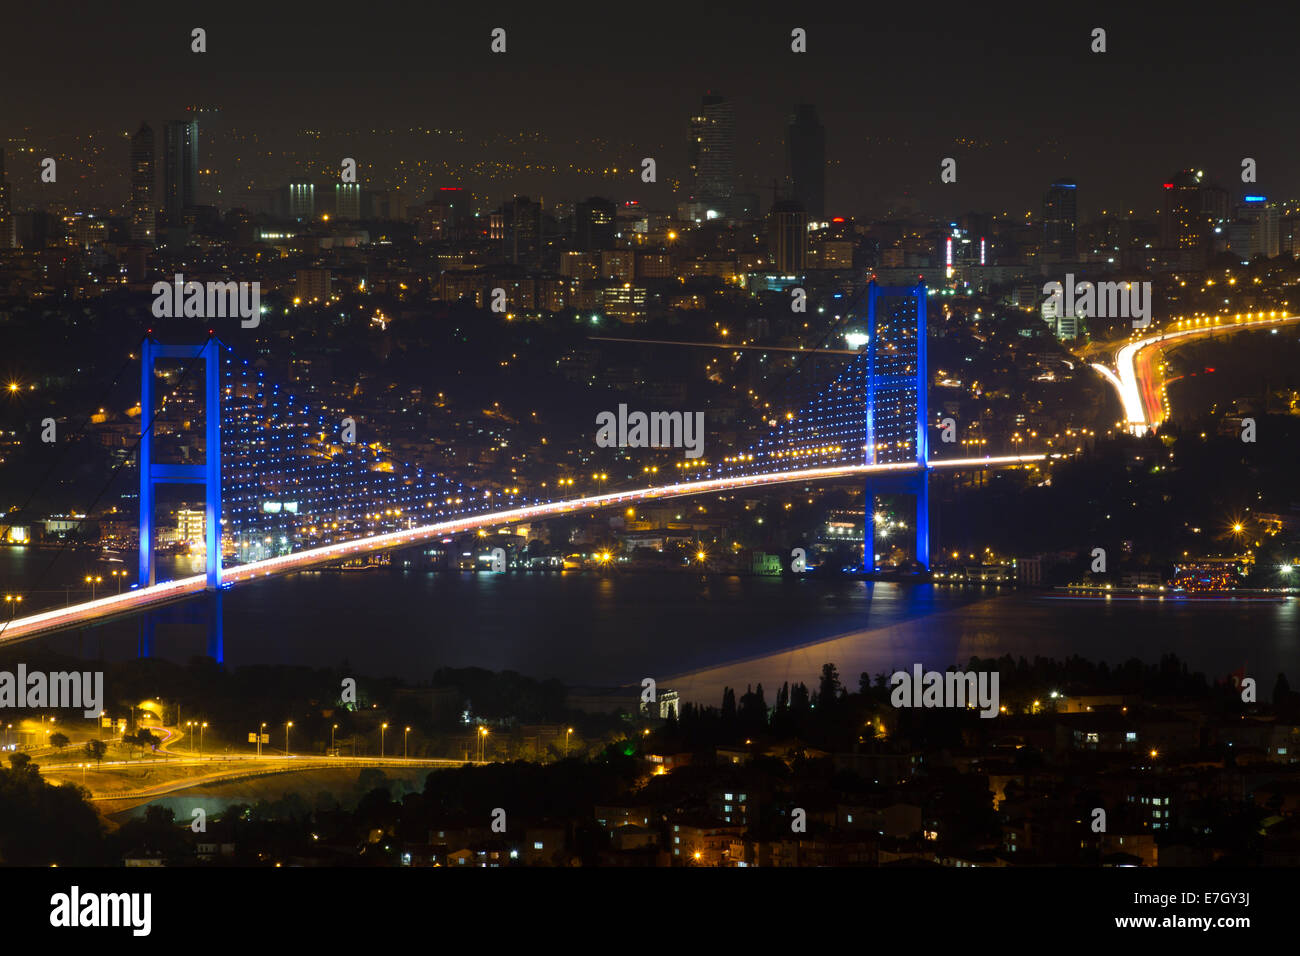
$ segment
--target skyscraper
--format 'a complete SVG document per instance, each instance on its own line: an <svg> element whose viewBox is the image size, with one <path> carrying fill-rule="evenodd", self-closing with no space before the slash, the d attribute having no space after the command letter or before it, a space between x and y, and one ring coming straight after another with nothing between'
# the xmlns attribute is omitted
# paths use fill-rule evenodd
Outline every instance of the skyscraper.
<svg viewBox="0 0 1300 956"><path fill-rule="evenodd" d="M1077 257L1077 184L1071 180L1059 180L1050 185L1043 201L1043 220L1044 226L1042 256L1045 261L1074 261Z"/></svg>
<svg viewBox="0 0 1300 956"><path fill-rule="evenodd" d="M165 124L165 211L168 228L179 228L185 225L185 211L196 205L196 189L198 177L198 120L172 120Z"/></svg>
<svg viewBox="0 0 1300 956"><path fill-rule="evenodd" d="M155 146L154 133L147 123L142 122L141 127L131 138L130 155L131 171L130 220L130 233L132 244L153 245L155 241L155 218L154 199L155 177L154 167L155 159Z"/></svg>
<svg viewBox="0 0 1300 956"><path fill-rule="evenodd" d="M814 221L825 221L825 129L818 118L815 106L801 103L788 126L786 139L788 168L794 197Z"/></svg>
<svg viewBox="0 0 1300 956"><path fill-rule="evenodd" d="M1161 247L1168 250L1198 250L1202 243L1201 182L1204 174L1187 168L1164 184L1161 205Z"/></svg>
<svg viewBox="0 0 1300 956"><path fill-rule="evenodd" d="M616 208L613 201L597 197L590 197L575 206L573 236L575 249L581 251L590 251L613 248L616 223Z"/></svg>
<svg viewBox="0 0 1300 956"><path fill-rule="evenodd" d="M199 139L195 137L196 151L194 194L194 206L219 206L222 201L221 170L226 169L231 147L231 137L222 117L222 111L216 107L191 105L186 110L188 117L198 124L198 129L204 144L200 164L197 146Z"/></svg>
<svg viewBox="0 0 1300 956"><path fill-rule="evenodd" d="M1279 204L1259 195L1248 195L1236 208L1235 218L1229 226L1229 248L1244 264L1261 255L1270 258L1276 257L1280 252Z"/></svg>
<svg viewBox="0 0 1300 956"><path fill-rule="evenodd" d="M16 244L15 222L12 213L9 189L4 160L4 150L0 147L0 248L14 248Z"/></svg>
<svg viewBox="0 0 1300 956"><path fill-rule="evenodd" d="M356 183L335 183L335 217L340 220L354 221L361 219L361 185Z"/></svg>
<svg viewBox="0 0 1300 956"><path fill-rule="evenodd" d="M786 200L774 204L769 214L769 249L777 271L784 275L792 275L804 272L807 264L807 238L808 216L800 203Z"/></svg>
<svg viewBox="0 0 1300 956"><path fill-rule="evenodd" d="M286 202L285 207L288 217L295 220L312 219L315 215L315 188L313 183L290 183L286 188Z"/></svg>
<svg viewBox="0 0 1300 956"><path fill-rule="evenodd" d="M692 174L692 190L694 199L718 205L720 214L731 215L731 202L735 192L735 167L734 163L735 131L733 104L722 96L710 94L703 97L699 110L690 118L689 129L688 158Z"/></svg>
<svg viewBox="0 0 1300 956"><path fill-rule="evenodd" d="M527 196L517 196L503 206L503 226L504 256L510 263L532 269L540 268L542 256L543 209L541 204L530 200Z"/></svg>

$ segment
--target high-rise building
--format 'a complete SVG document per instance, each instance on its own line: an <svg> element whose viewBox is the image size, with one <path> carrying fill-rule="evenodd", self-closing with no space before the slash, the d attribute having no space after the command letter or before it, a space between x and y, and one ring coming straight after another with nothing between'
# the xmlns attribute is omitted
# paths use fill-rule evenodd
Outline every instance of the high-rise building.
<svg viewBox="0 0 1300 956"><path fill-rule="evenodd" d="M403 221L407 215L406 196L401 191L399 186L391 190L382 190L370 192L363 197L363 217L389 221Z"/></svg>
<svg viewBox="0 0 1300 956"><path fill-rule="evenodd" d="M156 214L154 204L155 178L155 142L154 133L147 123L142 122L141 127L131 138L130 152L131 172L130 216L130 235L132 243L152 246L155 242Z"/></svg>
<svg viewBox="0 0 1300 956"><path fill-rule="evenodd" d="M1058 180L1050 186L1043 199L1043 244L1041 255L1045 261L1072 262L1077 258L1077 184L1070 180Z"/></svg>
<svg viewBox="0 0 1300 956"><path fill-rule="evenodd" d="M718 212L725 216L731 214L731 202L735 192L735 165L734 161L735 133L734 111L731 102L719 95L710 94L703 97L699 110L690 118L689 129L688 157L692 175L692 192L695 199L719 206Z"/></svg>
<svg viewBox="0 0 1300 956"><path fill-rule="evenodd" d="M218 207L222 201L222 192L220 170L227 167L232 147L232 140L219 108L208 106L189 106L186 111L188 118L197 124L194 196L194 205ZM204 144L200 163L198 152L199 135Z"/></svg>
<svg viewBox="0 0 1300 956"><path fill-rule="evenodd" d="M825 221L825 130L818 117L815 106L801 103L788 126L786 139L788 168L794 197L814 221Z"/></svg>
<svg viewBox="0 0 1300 956"><path fill-rule="evenodd" d="M617 211L613 201L597 197L591 197L579 202L575 205L573 236L575 250L586 252L613 248L617 219Z"/></svg>
<svg viewBox="0 0 1300 956"><path fill-rule="evenodd" d="M195 206L198 177L199 129L197 120L173 120L167 122L165 128L165 198L164 209L168 228L179 228L185 226L185 212Z"/></svg>
<svg viewBox="0 0 1300 956"><path fill-rule="evenodd" d="M288 218L296 220L309 220L315 217L315 197L314 184L308 183L291 183L286 187L287 193L286 211Z"/></svg>
<svg viewBox="0 0 1300 956"><path fill-rule="evenodd" d="M1230 199L1228 190L1214 184L1204 184L1201 189L1200 194L1202 215L1211 226L1221 224L1227 220L1229 216Z"/></svg>
<svg viewBox="0 0 1300 956"><path fill-rule="evenodd" d="M1276 257L1280 251L1279 205L1260 195L1248 195L1236 208L1235 217L1229 228L1228 248L1243 262L1248 262L1260 255L1270 258Z"/></svg>
<svg viewBox="0 0 1300 956"><path fill-rule="evenodd" d="M543 209L541 203L531 201L527 196L517 196L503 207L503 251L505 259L513 264L532 269L540 269L543 249Z"/></svg>
<svg viewBox="0 0 1300 956"><path fill-rule="evenodd" d="M1200 250L1203 239L1203 222L1201 206L1201 188L1203 173L1189 169L1180 172L1169 181L1164 183L1161 206L1161 247L1168 250Z"/></svg>
<svg viewBox="0 0 1300 956"><path fill-rule="evenodd" d="M335 192L335 215L337 219L353 221L361 219L361 185L356 183L336 183L334 188Z"/></svg>
<svg viewBox="0 0 1300 956"><path fill-rule="evenodd" d="M769 248L776 270L785 276L803 273L807 266L808 228L808 215L799 202L784 200L774 204L768 218Z"/></svg>
<svg viewBox="0 0 1300 956"><path fill-rule="evenodd" d="M1076 314L1066 315L1066 310L1063 304L1059 305L1051 297L1044 299L1041 305L1041 317L1050 330L1062 342L1075 340L1081 334L1082 322L1083 317Z"/></svg>
<svg viewBox="0 0 1300 956"><path fill-rule="evenodd" d="M9 187L4 160L4 150L0 147L0 248L13 248L17 245L16 238L16 225L11 206Z"/></svg>

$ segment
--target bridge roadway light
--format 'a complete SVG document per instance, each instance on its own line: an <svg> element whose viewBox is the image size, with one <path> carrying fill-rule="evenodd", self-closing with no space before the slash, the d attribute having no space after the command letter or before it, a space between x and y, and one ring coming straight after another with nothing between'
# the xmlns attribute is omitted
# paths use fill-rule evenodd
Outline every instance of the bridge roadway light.
<svg viewBox="0 0 1300 956"><path fill-rule="evenodd" d="M381 724L381 746L380 757L382 758L384 754L384 735L388 725L387 721Z"/></svg>
<svg viewBox="0 0 1300 956"><path fill-rule="evenodd" d="M404 730L403 747L403 759L407 759L408 754L407 747L407 739L412 727L407 726Z"/></svg>
<svg viewBox="0 0 1300 956"><path fill-rule="evenodd" d="M285 738L286 744L285 748L286 754L286 758L290 756L289 747L289 732L293 725L293 721L289 721L286 723L285 734Z"/></svg>

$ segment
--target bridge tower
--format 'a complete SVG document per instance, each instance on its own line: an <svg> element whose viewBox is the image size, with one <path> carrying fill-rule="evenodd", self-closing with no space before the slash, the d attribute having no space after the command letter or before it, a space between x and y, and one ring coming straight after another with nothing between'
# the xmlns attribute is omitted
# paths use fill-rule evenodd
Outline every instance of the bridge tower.
<svg viewBox="0 0 1300 956"><path fill-rule="evenodd" d="M139 563L138 586L145 587L155 584L154 523L154 490L158 484L200 484L204 490L207 589L214 590L220 586L221 564L221 461L220 342L214 337L199 345L162 345L147 336L142 346L141 400L139 458L140 489L139 496ZM197 465L157 464L153 462L152 436L154 413L154 365L158 359L185 359L204 362L205 462Z"/></svg>
<svg viewBox="0 0 1300 956"><path fill-rule="evenodd" d="M930 566L929 544L928 381L926 350L926 288L923 283L912 286L879 286L872 280L867 291L868 321L865 464L914 463L920 468L893 475L872 475L865 489L866 500L864 564L867 571L875 571L875 499L877 494L903 494L915 497L915 560L927 570Z"/></svg>

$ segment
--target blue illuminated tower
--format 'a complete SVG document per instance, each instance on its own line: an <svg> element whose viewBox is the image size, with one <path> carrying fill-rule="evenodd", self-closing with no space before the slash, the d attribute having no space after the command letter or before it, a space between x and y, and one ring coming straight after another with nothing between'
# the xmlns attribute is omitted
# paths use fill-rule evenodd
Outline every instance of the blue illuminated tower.
<svg viewBox="0 0 1300 956"><path fill-rule="evenodd" d="M221 559L221 458L220 343L215 337L200 345L162 345L147 337L142 345L141 438L139 445L139 587L155 584L154 526L153 515L155 485L168 483L201 484L204 489L207 588L211 590L220 587ZM152 437L154 413L154 364L159 359L186 359L204 362L205 442L205 462L199 465L155 464L152 459Z"/></svg>
<svg viewBox="0 0 1300 956"><path fill-rule="evenodd" d="M915 537L915 560L925 568L929 569L929 500L928 475L926 321L926 286L885 287L872 282L868 288L868 323L865 464L898 464L915 462L921 469L894 475L873 476L866 489L865 569L875 570L875 494L913 494L916 500Z"/></svg>

